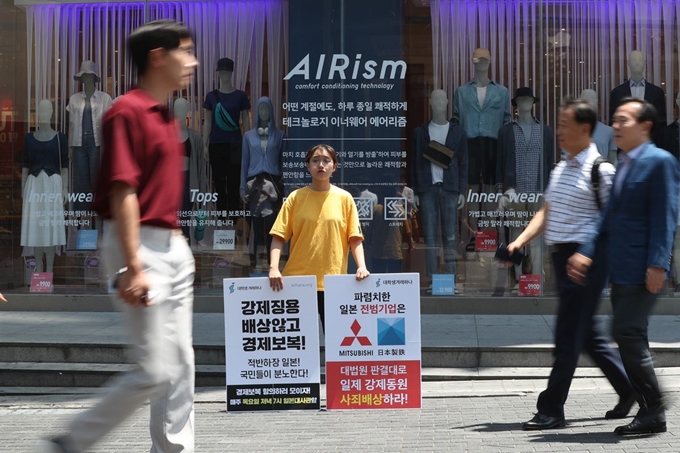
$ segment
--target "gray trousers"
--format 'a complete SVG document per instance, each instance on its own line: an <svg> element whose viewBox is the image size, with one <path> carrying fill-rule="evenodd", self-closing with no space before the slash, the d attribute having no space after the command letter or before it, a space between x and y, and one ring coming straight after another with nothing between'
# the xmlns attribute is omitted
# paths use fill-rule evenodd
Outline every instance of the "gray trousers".
<svg viewBox="0 0 680 453"><path fill-rule="evenodd" d="M66 447L75 452L83 452L123 421L146 402L150 400L150 431L152 443L151 453L194 453L194 355L192 341L193 284L195 269L194 258L184 237L168 229L142 226L140 230L141 245L139 255L143 263L153 297L153 305L146 307L133 307L124 303L114 294L115 301L122 311L123 319L129 333L135 366L133 370L113 378L109 385L108 393L98 405L75 418L65 439ZM105 222L102 255L110 277L124 265L121 249L114 222Z"/></svg>
<svg viewBox="0 0 680 453"><path fill-rule="evenodd" d="M640 408L652 411L656 415L663 416L662 396L653 365L653 359L649 348L648 333L648 320L657 296L646 289L644 285L628 285L612 284L611 298L613 311L613 320L612 333L619 346L620 355L626 372L637 397Z"/></svg>

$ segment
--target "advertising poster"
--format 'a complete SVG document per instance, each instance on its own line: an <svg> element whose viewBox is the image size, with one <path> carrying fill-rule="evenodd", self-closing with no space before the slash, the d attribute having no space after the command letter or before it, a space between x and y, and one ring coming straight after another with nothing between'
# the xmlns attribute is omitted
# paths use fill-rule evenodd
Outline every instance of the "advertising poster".
<svg viewBox="0 0 680 453"><path fill-rule="evenodd" d="M398 274L373 274L359 283L353 275L334 275L325 277L325 306L326 328L325 339L327 402L327 410L421 408L421 351L419 273Z"/></svg>
<svg viewBox="0 0 680 453"><path fill-rule="evenodd" d="M274 292L270 287L268 278L248 278L224 279L225 348L226 360L227 412L299 410L318 410L320 406L320 365L316 276L284 277L282 291Z"/></svg>
<svg viewBox="0 0 680 453"><path fill-rule="evenodd" d="M409 71L403 56L402 0L374 0L367 2L296 0L289 10L290 20L289 70L284 78L289 99L283 105L283 123L287 130L287 145L284 154L283 174L286 194L309 183L310 177L305 167L305 154L314 144L330 144L338 154L338 168L333 177L333 182L351 193L355 199L362 224L366 227L373 219L374 207L379 204L385 206L385 220L406 221L406 199L401 197L402 173L406 168L407 104L403 90L403 83Z"/></svg>

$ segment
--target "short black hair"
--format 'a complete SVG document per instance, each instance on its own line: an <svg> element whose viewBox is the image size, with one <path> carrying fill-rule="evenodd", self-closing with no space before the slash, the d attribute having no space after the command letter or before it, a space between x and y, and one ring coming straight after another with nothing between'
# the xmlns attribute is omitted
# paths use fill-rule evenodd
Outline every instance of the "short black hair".
<svg viewBox="0 0 680 453"><path fill-rule="evenodd" d="M560 112L567 110L571 110L574 114L574 120L579 124L586 124L590 125L590 129L589 134L591 137L597 124L597 112L594 106L583 99L578 98L574 99L568 98L560 108Z"/></svg>
<svg viewBox="0 0 680 453"><path fill-rule="evenodd" d="M137 69L137 76L143 76L148 67L148 54L152 49L162 48L169 50L177 49L180 45L181 40L191 38L189 30L181 24L167 20L158 20L149 22L134 30L129 37L127 42L129 55L132 62Z"/></svg>
<svg viewBox="0 0 680 453"><path fill-rule="evenodd" d="M632 97L624 97L620 102L617 108L625 104L632 103L637 103L641 105L641 106L636 117L637 122L641 123L649 121L654 125L657 121L658 117L658 113L656 109L652 104L647 101Z"/></svg>

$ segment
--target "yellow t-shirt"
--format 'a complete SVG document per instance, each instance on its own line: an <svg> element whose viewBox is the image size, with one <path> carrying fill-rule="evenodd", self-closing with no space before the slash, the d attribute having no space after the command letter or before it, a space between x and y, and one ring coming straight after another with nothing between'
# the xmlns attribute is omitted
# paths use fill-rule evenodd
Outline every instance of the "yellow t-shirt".
<svg viewBox="0 0 680 453"><path fill-rule="evenodd" d="M317 275L317 289L322 292L324 288L323 276L331 274L346 274L348 266L349 240L353 237L363 238L356 206L352 197L347 191L332 185L330 190L322 192L314 191L308 187L296 190L290 194L284 203L269 234L280 236L285 241L290 240L290 255L282 273L282 276Z"/></svg>

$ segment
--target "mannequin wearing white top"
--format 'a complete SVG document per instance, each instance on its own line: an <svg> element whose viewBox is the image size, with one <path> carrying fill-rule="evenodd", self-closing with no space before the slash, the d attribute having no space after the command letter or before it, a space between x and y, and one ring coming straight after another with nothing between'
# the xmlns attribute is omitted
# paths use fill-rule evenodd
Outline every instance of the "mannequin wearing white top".
<svg viewBox="0 0 680 453"><path fill-rule="evenodd" d="M448 127L449 122L447 119L447 113L448 99L446 93L442 90L434 90L431 94L429 105L430 104L432 115L431 122L440 126L447 125ZM458 210L462 209L465 201L465 194L459 194L457 201L457 208ZM415 194L413 199L415 207L418 208L420 203L419 196ZM432 166L436 167L433 163ZM487 84L489 79L487 78Z"/></svg>
<svg viewBox="0 0 680 453"><path fill-rule="evenodd" d="M49 142L53 140L57 134L50 123L53 113L53 108L52 103L48 100L42 100L38 103L37 112L37 116L38 124L33 136L38 142ZM36 261L35 272L43 272L44 268L48 272L53 272L53 267L56 251L56 245L40 247L34 245L34 253ZM61 198L62 202L67 199L68 187L68 168L60 168L62 189ZM26 185L29 175L29 168L25 167L22 170L22 181L21 190L22 196L26 196L25 191ZM59 143L59 148L69 145L66 143ZM44 258L46 266L42 267ZM59 228L65 228L62 224Z"/></svg>
<svg viewBox="0 0 680 453"><path fill-rule="evenodd" d="M448 100L446 93L438 89L432 92L429 101L431 109L431 120L415 129L412 144L412 150L410 158L411 184L414 190L414 206L420 210L422 230L426 246L425 257L426 275L430 278L439 273L437 250L441 246L443 250L443 274L456 274L458 231L458 211L464 207L467 182L468 146L465 132L462 127L446 119ZM446 167L434 164L426 157L432 141L442 144L453 152L453 158Z"/></svg>

